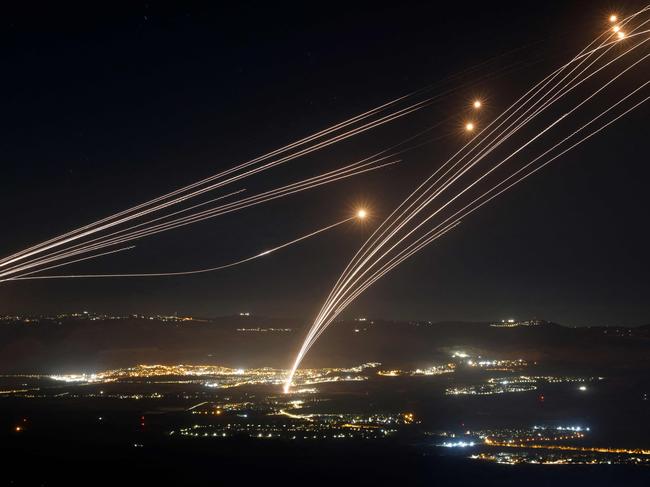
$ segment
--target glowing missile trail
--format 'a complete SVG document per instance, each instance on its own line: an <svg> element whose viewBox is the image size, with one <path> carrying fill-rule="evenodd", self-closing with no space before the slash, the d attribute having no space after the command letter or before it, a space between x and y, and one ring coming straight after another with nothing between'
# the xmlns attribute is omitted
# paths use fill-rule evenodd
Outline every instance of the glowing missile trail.
<svg viewBox="0 0 650 487"><path fill-rule="evenodd" d="M334 171L257 195L245 198L241 201L220 206L215 209L205 211L136 231L123 235L114 236L108 240L96 239L89 245L70 249L53 257L42 259L13 268L0 273L0 277L14 276L20 272L85 252L92 251L130 241L135 239L188 225L193 223L225 214L292 194L363 173L385 167L399 162L399 160L392 160L376 166L374 161L362 164L356 163Z"/></svg>
<svg viewBox="0 0 650 487"><path fill-rule="evenodd" d="M165 222L154 228L150 227L124 235L127 231L136 229L190 210L241 192L242 190L192 206L170 214L160 217L69 247L64 250L48 254L45 258L38 258L0 272L0 277L12 275L19 271L39 266L50 262L124 242L165 231L250 206L268 201L304 189L304 184L322 184L371 170L378 169L399 162L399 160L391 161L365 170L361 169L383 161L391 155L379 158L380 155L392 152L393 155L399 155L450 136L453 134L430 137L421 142L402 148L395 152L394 150L425 135L454 117L448 117L405 139L367 158L331 172L299 183L294 183L290 185L242 200L198 213L170 222ZM323 180L328 177L334 178L327 181Z"/></svg>
<svg viewBox="0 0 650 487"><path fill-rule="evenodd" d="M307 137L227 170L149 201L110 216L6 257L0 260L0 267L6 266L18 261L113 227L143 216L183 202L215 189L308 154L397 119L429 106L437 100L477 81L472 81L443 91L420 101L373 120L372 117L399 103L432 90L436 84L415 91ZM319 140L366 119L371 119L371 121L325 140ZM258 167L248 168L270 159L272 160ZM287 153L289 154L276 159L272 158ZM304 149L290 152L306 145ZM450 76L449 81L458 76Z"/></svg>
<svg viewBox="0 0 650 487"><path fill-rule="evenodd" d="M375 272L364 282L362 286L357 287L352 295L347 297L333 315L319 331L310 338L309 342L305 341L303 348L299 354L299 357L303 357L310 347L325 330L327 327L344 308L366 289L401 263L416 253L422 248L445 234L460 224L461 220L457 220L447 225L439 225L443 228L433 230L412 244L398 255L394 257ZM296 368L300 361L298 359L295 364Z"/></svg>
<svg viewBox="0 0 650 487"><path fill-rule="evenodd" d="M29 248L0 260L0 267L6 266L12 263L63 245L120 224L184 201L232 182L308 153L398 118L430 105L433 101L479 81L475 80L443 91L424 100L389 114L327 140L323 141L319 139L362 120L378 114L388 107L415 96L434 90L436 83L394 100L322 131L211 177L167 194L94 223ZM108 246L109 243L93 245L89 244L108 237L103 236L45 256L44 260L34 259L26 266L17 266L0 273L1 277L55 260L83 253L78 247L91 251ZM319 142L314 146L305 148L259 167L231 177L227 180L197 190L189 194L183 194L190 190L224 176L235 173L239 169L243 168L292 150L315 141ZM155 222L209 203L205 202L198 205L154 219ZM446 78L450 81L458 78L479 66L486 65L489 60L474 67ZM155 234L157 231L130 235L135 238L145 235ZM497 70L482 78L492 78L501 73ZM182 195L172 201L164 201L176 195ZM123 229L110 235L120 234L127 231ZM129 240L113 240L114 244ZM502 73L511 67L500 68ZM150 206L160 202L164 202L154 207ZM175 228L169 224L168 229ZM124 216L120 221L115 219ZM143 209L137 213L133 212Z"/></svg>
<svg viewBox="0 0 650 487"><path fill-rule="evenodd" d="M294 193L298 189L304 189L298 186L307 182L312 184L317 183L322 184L361 173L366 171L351 172L385 160L391 156L377 157L383 154L393 151L391 155L399 155L451 136L452 132L443 135L431 137L396 151L393 150L420 138L454 117L448 117L405 139L367 158L324 175L277 189L236 202L210 209L202 213L198 213L170 222L165 222L154 228L150 227L124 235L128 231L133 230L190 210L241 192L242 190L189 207L176 212L159 217L70 247L64 250L48 254L45 258L38 258L31 261L24 262L20 265L0 272L0 277L9 275L61 259L139 238L170 230L192 223L268 201L272 199ZM395 160L367 169L373 171L400 161ZM338 176L338 178L327 181L322 178ZM372 162L363 163L368 160ZM283 195L278 193L284 191Z"/></svg>
<svg viewBox="0 0 650 487"><path fill-rule="evenodd" d="M613 44L607 34L601 34L568 63L561 67L530 90L468 143L422 184L383 222L352 259L340 277L315 320L304 341L285 384L285 390L289 389L294 374L308 350L340 312L365 289L391 269L429 243L428 236L440 228L445 229L446 223L464 217L522 181L552 161L565 154L647 101L650 97L645 98L536 167L531 166L564 144L645 87L645 83L571 133L520 169L504 179L419 237L414 233L441 211L453 203L462 195L538 139L549 137L555 126L566 121L568 117L621 77L646 59L647 54L628 66L576 105L566 111L557 119L497 164L491 166L477 180L473 175L465 188L453 193L452 198L440 206L404 235L398 236L398 232L457 181L498 147L537 117L584 83L645 43L647 38L600 67L595 65L609 53ZM626 25L649 8L645 8L621 21L621 25ZM642 34L640 27L646 24L647 20L630 30L636 35ZM392 244L383 254L376 256L379 248ZM447 170L435 180L430 182L447 165ZM594 44L604 38L599 47L591 49ZM504 126L517 112L521 112L516 118ZM381 265L368 276L368 271L375 267ZM592 59L592 55L599 51L599 55ZM495 128L489 128L502 119ZM561 75L560 80L552 84Z"/></svg>
<svg viewBox="0 0 650 487"><path fill-rule="evenodd" d="M332 316L329 322L324 326L314 335L309 338L311 339L305 341L297 356L290 373L289 379L287 379L283 388L285 393L288 393L290 388L293 377L304 356L320 335L324 332L326 327L334 320L336 316ZM415 253L420 249L417 249L400 258L386 264L380 269L367 281L365 286L360 289L343 304L341 310L345 307L368 287L389 272L395 267ZM460 221L456 221L430 236L422 246L425 246L443 235L460 224Z"/></svg>
<svg viewBox="0 0 650 487"><path fill-rule="evenodd" d="M41 272L61 267L61 266L86 261L108 255L114 254L133 249L136 247L132 245L127 247L117 249L100 253L69 261L63 264L46 267L30 273L23 274L18 278L14 278L4 279L0 280L2 282L13 280L20 280L24 278L22 276L28 276L34 273ZM25 279L30 279L26 277Z"/></svg>
<svg viewBox="0 0 650 487"><path fill-rule="evenodd" d="M404 147L408 143L420 138L454 117L448 117L393 145L371 156L349 165L307 180L246 198L238 201L193 214L173 221L166 221L154 227L152 224L241 192L241 190L144 222L77 244L68 247L63 250L52 252L43 257L36 258L0 272L0 277L13 276L20 272L49 263L110 246L115 245L176 228L234 211L262 203L306 189L372 170L395 164L397 160L374 166L376 163L384 161L392 155L399 155L450 136L451 132L445 135L429 137L423 141ZM378 157L388 152L388 156ZM304 185L313 185L308 187Z"/></svg>
<svg viewBox="0 0 650 487"><path fill-rule="evenodd" d="M354 175L364 171L347 174L349 171L358 170L384 160L391 156L378 157L389 152L396 156L453 135L452 133L427 138L423 141L404 147L408 143L420 138L453 118L450 116L387 148L367 158L331 172L302 182L290 185L242 200L185 217L179 221L165 222L154 228L150 227L125 235L125 232L143 227L181 213L185 213L190 210L241 192L242 190L192 206L170 214L160 217L69 247L64 250L50 253L44 258L38 258L3 271L0 276L14 275L18 272L66 258L135 239L176 228L180 226L216 216L270 200L277 197L292 193L306 183L323 183L323 178L338 176L336 180L343 176ZM370 169L377 169L399 162L397 159ZM279 195L278 191L285 191ZM66 264L62 264L55 267L60 267ZM393 151L401 147L399 151ZM37 272L29 272L30 275Z"/></svg>
<svg viewBox="0 0 650 487"><path fill-rule="evenodd" d="M367 210L361 208L355 215L330 225L324 227L274 247L243 259L219 266L186 271L147 273L98 274L58 275L35 276L29 275L7 279L7 281L34 280L66 279L89 278L123 278L136 277L140 278L190 275L208 273L240 265L268 255L282 249L298 243L344 224L353 220L364 220L367 216ZM66 263L32 272L32 274L48 270L72 263L68 262ZM99 255L87 258L99 257ZM115 251L104 254L114 253ZM79 259L78 262L85 259ZM119 250L127 250L128 248Z"/></svg>
<svg viewBox="0 0 650 487"><path fill-rule="evenodd" d="M579 129L572 134L518 171L501 182L444 221L408 247L377 271L361 285L356 288L353 294L347 297L332 314L330 318L321 326L317 333L310 336L309 340L305 341L296 359L292 371L296 370L304 356L318 338L345 307L376 281L402 262L459 224L461 220L456 220L449 224L445 223L454 218L464 218L525 179L570 150L576 147L642 104L650 100L650 96L642 100L612 120L595 130L555 156L524 175L488 198L482 200L482 198L501 186L555 148L589 125L647 85L650 81L648 81ZM284 391L288 393L291 381L285 382Z"/></svg>
<svg viewBox="0 0 650 487"><path fill-rule="evenodd" d="M488 125L473 141L479 140L481 142L479 138L491 126L520 103L528 96L533 96L546 86L561 72L574 61L583 57L586 53L590 55L597 51L601 46L591 51L586 51L598 40L594 40L593 42L571 61L564 66L560 68L543 80L521 97L493 122ZM395 221L402 216L418 201L419 197L404 210L399 215L395 216L398 211L420 190L447 165L471 143L468 143L437 171L428 178L413 192L411 196L394 211L377 230L371 237L367 243L368 245L375 238L381 236L388 230L384 228L387 222L389 227L393 224L389 222ZM521 108L518 108L494 129L488 135L490 135ZM352 264L359 255L358 253L348 267Z"/></svg>
<svg viewBox="0 0 650 487"><path fill-rule="evenodd" d="M632 22L650 7L646 7L619 22L617 17L609 20L616 25L607 29L567 63L550 74L522 96L491 123L479 130L474 122L468 122L464 128L471 134L467 143L441 166L397 207L354 256L335 284L307 335L285 386L288 391L294 373L307 352L336 317L358 296L380 278L435 240L457 226L460 220L591 137L648 100L644 99L568 147L575 137L645 88L645 83L574 131L567 127L571 115L648 57L646 56L621 70L593 93L576 104L568 97L609 67L621 68L614 63L625 61L649 39L636 40L649 31L641 29L649 20L637 25ZM325 228L242 260L215 268L170 273L73 276L32 276L43 271L121 251L127 248L76 258L81 255L212 218L380 167L379 162L422 145L418 144L389 154L385 151L340 170L229 203L208 208L217 198L136 224L132 222L254 175L404 117L431 105L437 95L418 101L414 97L412 93L264 155L193 184L24 250L0 260L0 276L10 279L92 277L145 277L163 275L180 275L207 272L236 265L268 255L274 251L331 228ZM571 133L519 169L512 167L525 152L557 135L560 125L564 133ZM496 151L517 136L526 137L523 142L517 140L517 148L504 157ZM546 113L554 120L542 129L533 126ZM568 103L559 115L549 113L561 103ZM495 184L491 179L498 176L497 169L507 175ZM524 128L533 129L533 137L522 134ZM481 193L480 184L492 185L489 190ZM612 59L606 57L621 52L622 46L628 49ZM472 106L477 110L482 106L477 99ZM462 198L471 198L466 205ZM549 160L539 163L547 155Z"/></svg>
<svg viewBox="0 0 650 487"><path fill-rule="evenodd" d="M445 174L447 173L443 174L443 176L447 175ZM440 180L440 179L441 178L437 179ZM434 183L435 185L435 182Z"/></svg>
<svg viewBox="0 0 650 487"><path fill-rule="evenodd" d="M332 315L315 334L311 335L304 343L295 361L292 369L295 373L303 357L318 338L345 307L377 280L382 277L399 264L413 255L430 243L459 224L459 219L446 226L440 224L443 228L431 236L425 235L392 260L385 264L361 285L355 289L354 293L346 298L332 314ZM625 115L650 99L648 96L612 120L603 125L539 166L508 185L495 194L477 204L483 197L502 185L523 170L538 160L541 156L531 162L524 168L509 177L450 217L449 219L458 217L463 218L541 169L548 164L593 136ZM613 108L650 83L650 80L596 117L599 118ZM596 120L592 120L562 141L567 140L587 126ZM284 387L285 393L289 390L291 381L287 380ZM545 154L551 151L554 147L548 150Z"/></svg>
<svg viewBox="0 0 650 487"><path fill-rule="evenodd" d="M647 81L578 129L517 171L471 202L459 210L429 232L430 233L445 225L449 220L456 219L461 219L466 217L477 209L533 174L559 157L595 135L625 115L650 99L650 97L645 98L602 126L594 130L586 136L553 157L514 181L487 199L482 199L491 193L502 186L513 178L526 170L546 155L566 142L611 111L616 107L650 84L650 81ZM452 225L458 224L459 220L456 220Z"/></svg>

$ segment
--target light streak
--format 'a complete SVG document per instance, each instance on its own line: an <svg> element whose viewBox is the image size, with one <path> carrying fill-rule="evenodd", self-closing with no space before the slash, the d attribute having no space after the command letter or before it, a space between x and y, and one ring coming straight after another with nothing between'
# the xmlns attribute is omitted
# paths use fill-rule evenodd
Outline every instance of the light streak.
<svg viewBox="0 0 650 487"><path fill-rule="evenodd" d="M139 278L150 277L157 277L176 276L200 274L213 272L240 265L268 255L276 251L298 243L344 224L353 220L366 218L358 214L353 216L316 230L307 234L294 239L246 258L216 267L204 268L186 271L148 273L128 273L94 274L61 275L31 276L24 276L7 279L16 281L29 280L73 279L84 278L126 278L135 277ZM34 272L35 273L61 266L70 264L70 262L46 269L42 269ZM100 257L98 255L92 257Z"/></svg>
<svg viewBox="0 0 650 487"><path fill-rule="evenodd" d="M444 86L444 82L459 78L463 72L451 76L441 82L407 94L328 128L234 167L151 200L43 242L13 254L0 260L0 268L113 227L196 197L207 192L250 176L324 148L371 129L398 119L428 106L445 96L477 82L477 80L452 87L410 105L374 119L388 109L408 100L431 91L438 86ZM366 119L371 120L360 126L353 126ZM344 132L336 133L349 127L354 127ZM253 166L265 162L259 167ZM482 77L486 80L491 75Z"/></svg>
<svg viewBox="0 0 650 487"><path fill-rule="evenodd" d="M410 197L396 209L380 226L371 237L367 243L364 247L371 242L373 238L378 238L385 234L387 229L381 229L387 224L388 229L394 223L391 222L396 222L400 217L404 216L409 209L413 207L413 206L420 198L424 196L424 193L421 197L417 197L414 202L410 203L406 209L399 215L395 216L400 208L404 206L408 202L410 198L417 194L418 191L425 187L427 183L447 165L452 161L454 157L461 153L461 151L470 145L470 143L468 143L459 151L446 163L433 174L428 178L412 193ZM528 95L532 93L534 96L535 92L535 88L537 88L541 85L540 89L547 85L553 78L567 66L571 63L566 63L568 64L561 68L541 82L523 96L509 108L503 113L505 114L519 102L525 98ZM353 264L358 257L364 253L363 248L362 248L353 259L346 270ZM484 131L488 129L494 122L492 122ZM497 118L497 120L502 117L501 116ZM509 118L513 115L511 115L507 118ZM502 122L500 125L504 124ZM514 112L515 112L520 109L518 109ZM447 174L445 173L443 176Z"/></svg>
<svg viewBox="0 0 650 487"><path fill-rule="evenodd" d="M54 269L62 266L85 261L121 252L135 248L135 246L129 246L127 247L121 248L96 254L82 258L77 259L65 262L66 263L46 267L29 273L22 274L21 277L17 278L2 279L0 282L3 282L13 280L21 280L30 279L30 277L26 277L36 273Z"/></svg>
<svg viewBox="0 0 650 487"><path fill-rule="evenodd" d="M425 102L420 102L388 116L383 117L376 121L371 122L357 129L345 133L311 147L264 165L260 168L250 170L241 175L233 176L226 180L177 198L168 202L162 203L152 208L146 209L125 217L93 228L42 247L37 250L29 251L18 257L10 258L0 263L0 267L5 266L17 261L76 240L121 224L198 196L207 192L252 175L314 151L320 148L331 145L347 138L414 112L423 107Z"/></svg>
<svg viewBox="0 0 650 487"><path fill-rule="evenodd" d="M182 227L188 225L260 204L346 178L354 176L395 164L400 160L392 160L376 166L374 161L361 164L357 163L305 180L243 199L237 202L231 203L183 217L169 222L165 222L125 234L124 232L140 227L145 224L137 225L79 245L71 247L64 252L40 259L0 272L0 277L16 277L16 274L25 270L86 252L131 241L135 239ZM160 219L156 219L146 223L149 224Z"/></svg>
<svg viewBox="0 0 650 487"><path fill-rule="evenodd" d="M190 411L195 409L203 405L208 404L208 401L203 401L188 408L187 411Z"/></svg>
<svg viewBox="0 0 650 487"><path fill-rule="evenodd" d="M289 391L293 375L307 352L319 337L345 307L370 285L394 267L429 243L428 236L450 222L458 221L531 175L552 161L581 144L648 100L645 98L535 168L530 169L531 165L561 146L645 87L645 83L605 110L520 169L504 179L418 238L416 232L435 216L455 202L465 193L540 138L550 136L552 130L620 77L646 59L647 55L628 66L523 144L517 149L478 177L465 175L483 159L542 113L609 66L623 58L647 42L647 37L600 66L595 65L614 47L609 34L600 35L570 61L556 70L532 88L471 140L419 186L375 231L353 258L338 279L307 334L293 364L292 370L285 383L285 391ZM469 179L469 184L453 192L452 197L418 223L414 219L454 184L459 184L463 176ZM648 8L648 6L619 23L625 26ZM646 20L630 30L633 35L641 35L640 28L650 21ZM412 221L418 224L404 235L397 235ZM378 266L377 270L368 276L369 271ZM379 255L379 249L389 247ZM601 45L592 48L599 40ZM519 179L511 180L523 173Z"/></svg>
<svg viewBox="0 0 650 487"><path fill-rule="evenodd" d="M278 412L279 415L283 415L288 417L292 419L304 420L309 421L313 421L313 414L307 414L299 415L301 414L290 413L282 409Z"/></svg>
<svg viewBox="0 0 650 487"><path fill-rule="evenodd" d="M345 177L363 173L361 169L383 161L391 156L378 157L383 154L390 153L395 156L413 150L451 135L430 137L423 142L408 146L395 152L397 148L426 134L452 118L448 117L405 139L371 156L344 167L314 178L273 190L238 201L193 214L178 220L162 223L155 227L150 227L124 235L128 231L144 227L151 224L242 192L243 189L160 217L71 246L63 250L50 253L44 257L37 258L23 263L0 272L0 277L13 276L18 272L48 263L120 243L170 230L193 223L265 202L287 195L295 193L296 188L302 190L311 188L299 187L303 183L331 182L342 178L325 181L321 178L338 176ZM396 160L366 169L369 171L387 166L400 161ZM284 195L277 193L284 191ZM360 171L352 173L355 169ZM29 275L36 273L30 271Z"/></svg>

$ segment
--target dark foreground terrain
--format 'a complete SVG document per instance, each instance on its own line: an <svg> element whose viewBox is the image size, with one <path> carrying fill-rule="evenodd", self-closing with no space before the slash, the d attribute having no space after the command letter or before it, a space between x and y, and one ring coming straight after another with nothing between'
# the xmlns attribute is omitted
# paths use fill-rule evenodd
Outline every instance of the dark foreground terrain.
<svg viewBox="0 0 650 487"><path fill-rule="evenodd" d="M398 444L389 440L381 443L356 442L350 443L288 443L280 441L231 440L226 442L198 441L138 436L136 441L144 442L142 448L126 444L122 435L113 431L99 433L82 425L68 423L65 427L9 443L3 438L1 450L3 465L2 482L6 485L271 485L425 485L563 486L568 485L613 486L647 486L650 479L648 468L617 465L541 467L532 465L508 466L475 463L465 459L424 453L419 449Z"/></svg>

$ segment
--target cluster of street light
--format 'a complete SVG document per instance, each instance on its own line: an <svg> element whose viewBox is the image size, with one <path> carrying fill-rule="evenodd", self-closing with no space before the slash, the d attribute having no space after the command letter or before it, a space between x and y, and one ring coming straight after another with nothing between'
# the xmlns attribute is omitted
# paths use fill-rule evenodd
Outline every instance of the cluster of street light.
<svg viewBox="0 0 650 487"><path fill-rule="evenodd" d="M642 70L650 54L643 54L642 49L650 39L647 27L649 6L617 22L618 32L607 29L570 60L536 84L473 137L425 180L384 220L346 266L321 308L295 357L291 373L285 383L285 392L291 387L292 378L307 353L321 335L343 310L368 288L403 262L459 225L462 220L477 210L601 132L649 100L647 72ZM619 88L625 77L640 73L643 81L614 102L608 90ZM624 27L628 41L622 49L617 49ZM471 120L465 127L468 132L475 129ZM537 147L537 154L527 155ZM580 89L589 90L582 96ZM591 84L598 87L592 91Z"/></svg>

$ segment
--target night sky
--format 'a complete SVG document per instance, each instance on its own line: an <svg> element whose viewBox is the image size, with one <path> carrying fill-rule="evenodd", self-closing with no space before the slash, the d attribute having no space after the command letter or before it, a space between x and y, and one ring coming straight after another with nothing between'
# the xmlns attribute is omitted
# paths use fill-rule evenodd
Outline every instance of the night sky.
<svg viewBox="0 0 650 487"><path fill-rule="evenodd" d="M486 60L480 77L512 63L510 73L455 93L420 116L287 165L232 189L262 190L333 169L381 149L389 135L414 132L425 117L462 116L468 101L478 94L486 99L486 120L496 115L531 85L582 48L597 34L611 9L629 13L642 2L448 2L394 2L391 7L359 3L354 6L334 2L226 7L198 3L161 5L130 1L124 9L107 4L4 12L2 20L2 175L0 179L1 255L5 255L212 174ZM649 109L647 105L477 213L371 288L343 314L397 319L482 320L537 317L571 325L637 325L650 323L647 183L650 171L647 147ZM369 207L374 219L363 227L351 224L248 265L198 277L0 283L0 313L32 314L84 310L114 313L174 313L214 316L247 311L263 315L311 319L352 255L376 225L420 182L464 142L461 132L410 156L397 166L141 241L134 252L69 267L76 272L149 272L221 265L347 217L361 204ZM441 130L456 131L455 121Z"/></svg>

